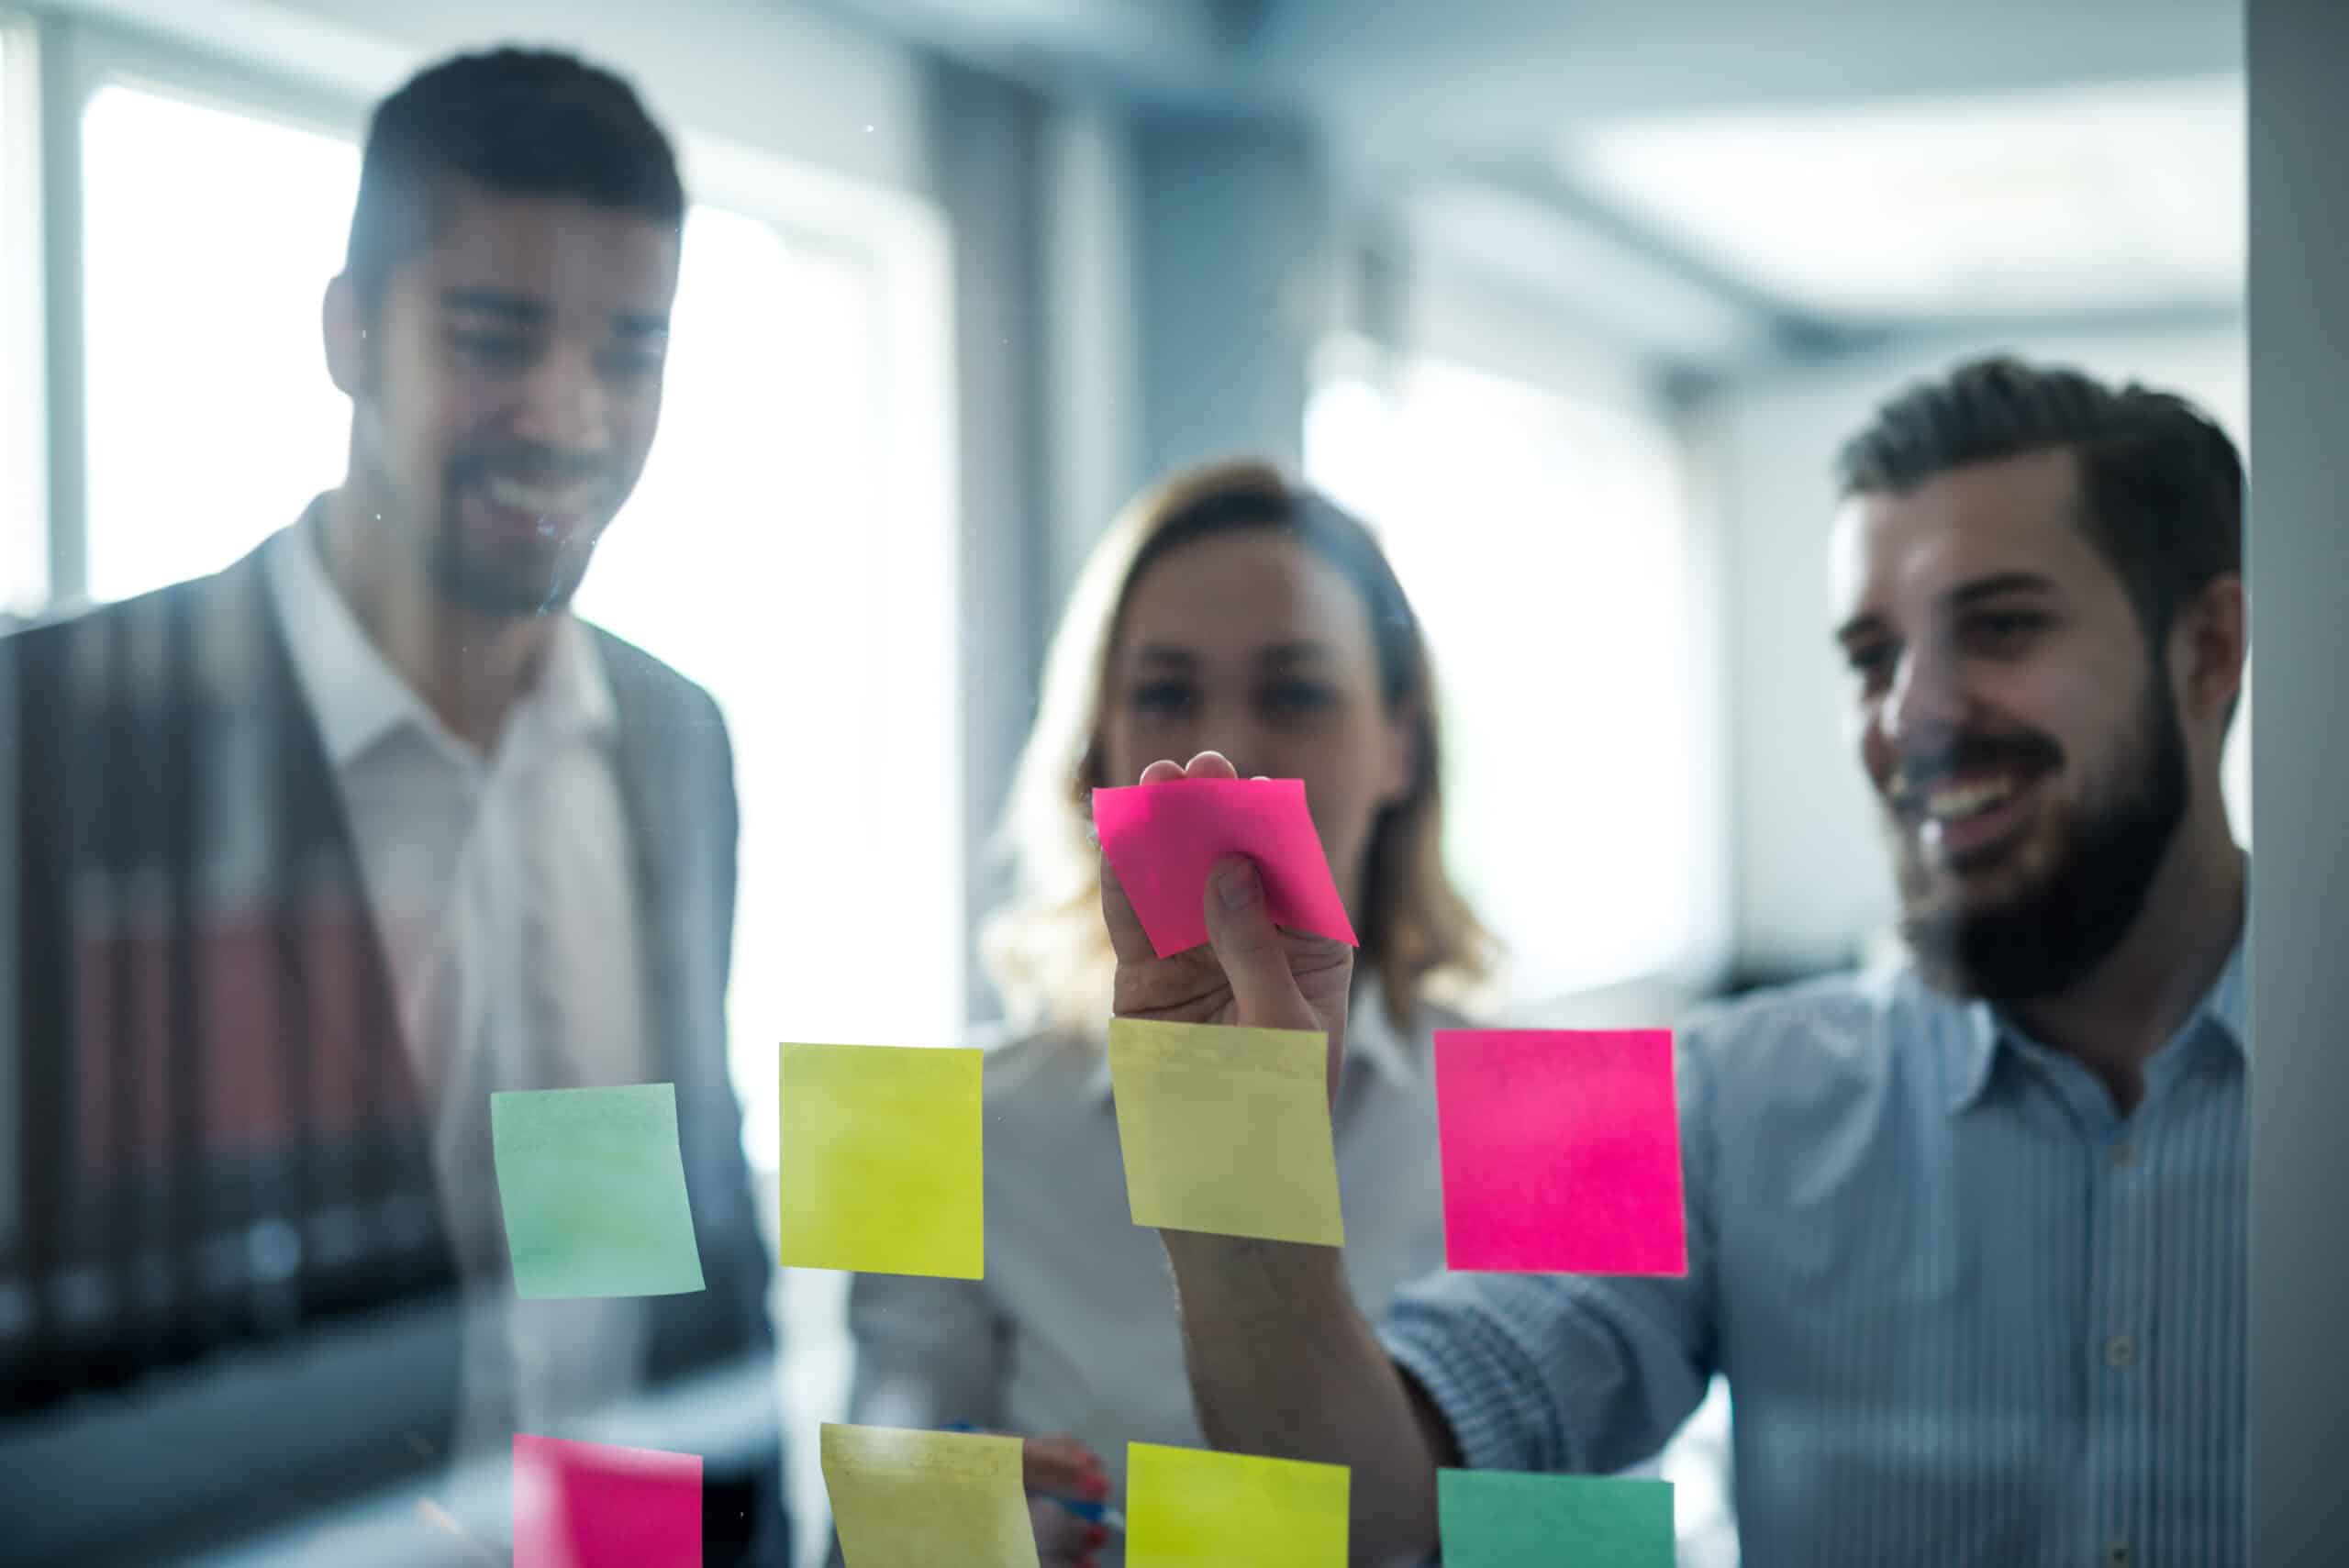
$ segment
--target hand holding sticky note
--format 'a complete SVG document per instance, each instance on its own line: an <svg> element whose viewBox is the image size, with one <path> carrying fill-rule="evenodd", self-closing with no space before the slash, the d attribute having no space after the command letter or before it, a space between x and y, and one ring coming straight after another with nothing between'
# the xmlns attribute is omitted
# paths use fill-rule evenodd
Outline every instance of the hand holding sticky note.
<svg viewBox="0 0 2349 1568"><path fill-rule="evenodd" d="M703 1460L697 1455L517 1434L512 1442L515 1568L701 1568Z"/></svg>
<svg viewBox="0 0 2349 1568"><path fill-rule="evenodd" d="M819 1430L820 1462L847 1568L927 1568L939 1563L968 1564L973 1568L1037 1568L1039 1557L1024 1488L1020 1440L1011 1437L826 1424Z"/></svg>
<svg viewBox="0 0 2349 1568"><path fill-rule="evenodd" d="M1675 1541L1671 1483L1653 1480L1441 1469L1438 1491L1442 1560L1446 1568L1536 1568L1542 1564L1573 1564L1576 1568L1673 1568Z"/></svg>
<svg viewBox="0 0 2349 1568"><path fill-rule="evenodd" d="M530 1299L661 1295L701 1291L704 1282L683 1169L674 1084L657 1084L500 1092L491 1095L493 1156L518 1296Z"/></svg>
<svg viewBox="0 0 2349 1568"><path fill-rule="evenodd" d="M1243 853L1257 864L1275 924L1355 945L1357 941L1313 825L1301 780L1188 778L1145 785L1095 790L1094 820L1102 848L1157 954L1163 959L1208 941L1203 907L1208 876L1215 862L1227 853Z"/></svg>
<svg viewBox="0 0 2349 1568"><path fill-rule="evenodd" d="M983 1277L985 1250L982 1098L983 1052L975 1050L788 1043L781 1048L780 1262L787 1266L974 1279Z"/></svg>
<svg viewBox="0 0 2349 1568"><path fill-rule="evenodd" d="M1675 1275L1687 1273L1683 1185L1671 1037L1667 1030L1438 1030L1435 1039L1435 1071L1448 1266L1456 1270Z"/></svg>
<svg viewBox="0 0 2349 1568"><path fill-rule="evenodd" d="M1229 1568L1236 1563L1265 1568L1345 1568L1349 1540L1350 1470L1342 1466L1130 1442L1126 1568Z"/></svg>
<svg viewBox="0 0 2349 1568"><path fill-rule="evenodd" d="M1139 1226L1336 1246L1344 1239L1328 1095L1325 1038L1319 1033L1119 1018L1110 1021L1108 1054L1132 1219Z"/></svg>

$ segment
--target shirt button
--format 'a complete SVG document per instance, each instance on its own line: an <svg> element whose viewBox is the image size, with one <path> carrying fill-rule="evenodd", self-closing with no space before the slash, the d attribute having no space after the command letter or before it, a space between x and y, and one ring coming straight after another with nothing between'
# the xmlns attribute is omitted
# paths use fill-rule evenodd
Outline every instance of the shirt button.
<svg viewBox="0 0 2349 1568"><path fill-rule="evenodd" d="M2137 1345L2132 1336L2124 1333L2112 1336L2105 1342L2104 1354L2107 1365L2116 1370L2125 1370L2134 1365L2137 1358Z"/></svg>
<svg viewBox="0 0 2349 1568"><path fill-rule="evenodd" d="M2116 1539L2107 1544L2103 1555L2103 1562L2107 1568L2130 1568L2133 1555L2129 1541L2120 1539Z"/></svg>
<svg viewBox="0 0 2349 1568"><path fill-rule="evenodd" d="M2132 1140L2122 1139L2111 1143L2109 1151L2109 1160L2115 1169L2128 1169L2135 1164L2138 1151Z"/></svg>

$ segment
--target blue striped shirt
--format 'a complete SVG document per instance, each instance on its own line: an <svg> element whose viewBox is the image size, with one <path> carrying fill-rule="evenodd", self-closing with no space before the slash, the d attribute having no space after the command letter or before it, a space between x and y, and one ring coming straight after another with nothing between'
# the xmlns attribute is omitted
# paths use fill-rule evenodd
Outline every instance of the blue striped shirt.
<svg viewBox="0 0 2349 1568"><path fill-rule="evenodd" d="M2244 961L2240 945L2204 1003L2146 1067L2143 1102L2126 1118L2084 1065L2027 1039L1983 1006L1943 999L1906 970L1813 983L1746 1002L1681 1032L1678 1071L1689 1223L1689 1273L1684 1280L1447 1273L1403 1296L1381 1329L1391 1353L1443 1411L1471 1467L1608 1473L1653 1454L1697 1404L1716 1370L1733 1392L1736 1496L1748 1568L1872 1568L1909 1562L2086 1568L2221 1568L2243 1562L2246 1169Z"/></svg>

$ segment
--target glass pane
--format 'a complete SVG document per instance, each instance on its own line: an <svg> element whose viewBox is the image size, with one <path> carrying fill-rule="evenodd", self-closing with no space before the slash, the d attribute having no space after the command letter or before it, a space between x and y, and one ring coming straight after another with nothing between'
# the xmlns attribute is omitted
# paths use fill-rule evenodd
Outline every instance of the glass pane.
<svg viewBox="0 0 2349 1568"><path fill-rule="evenodd" d="M950 541L892 539L885 464L890 406L880 281L860 259L785 241L770 226L737 213L699 206L688 216L660 435L638 490L606 535L575 605L582 614L665 660L710 691L724 714L734 753L741 833L729 1038L751 1162L769 1196L777 1158L779 1041L947 1044L961 1031L962 971L947 961L906 972L870 934L916 919L944 930L930 951L951 956L960 927L933 894L911 917L887 906L892 891L937 885L938 843L959 857L953 800L934 781L954 777L959 732L951 682L903 678L904 617L924 612L926 595L889 568L914 543L934 555ZM849 1369L841 1276L798 1269L784 1274L785 1407L802 1430L841 1408ZM806 1556L820 1550L822 1480L816 1444L803 1442L790 1455Z"/></svg>
<svg viewBox="0 0 2349 1568"><path fill-rule="evenodd" d="M84 303L88 403L89 595L114 600L224 567L296 516L311 496L340 479L347 449L349 407L327 380L318 310L325 282L340 271L358 177L357 149L331 136L113 84L94 94L83 114Z"/></svg>
<svg viewBox="0 0 2349 1568"><path fill-rule="evenodd" d="M1319 387L1307 415L1308 476L1376 524L1428 632L1443 708L1449 851L1462 887L1508 946L1513 991L1531 999L1657 974L1687 958L1691 933L1691 614L1676 466L1664 435L1627 417L1480 373L1419 361L1386 389L1350 377Z"/></svg>

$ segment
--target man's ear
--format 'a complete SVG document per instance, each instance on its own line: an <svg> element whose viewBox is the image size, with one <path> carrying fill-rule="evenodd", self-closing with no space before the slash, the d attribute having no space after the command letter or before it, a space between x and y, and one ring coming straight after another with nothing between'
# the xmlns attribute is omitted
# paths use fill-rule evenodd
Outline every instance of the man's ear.
<svg viewBox="0 0 2349 1568"><path fill-rule="evenodd" d="M329 281L323 299L322 322L327 367L335 386L356 403L373 384L375 345L370 331L370 318L358 287L347 272Z"/></svg>
<svg viewBox="0 0 2349 1568"><path fill-rule="evenodd" d="M2248 653L2248 600L2240 574L2229 572L2210 581L2173 619L2172 648L2187 712L2198 717L2223 723L2242 692Z"/></svg>

